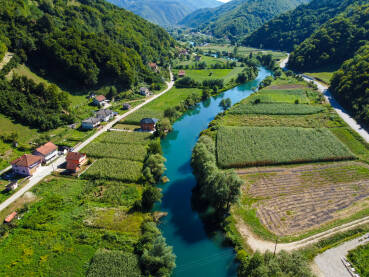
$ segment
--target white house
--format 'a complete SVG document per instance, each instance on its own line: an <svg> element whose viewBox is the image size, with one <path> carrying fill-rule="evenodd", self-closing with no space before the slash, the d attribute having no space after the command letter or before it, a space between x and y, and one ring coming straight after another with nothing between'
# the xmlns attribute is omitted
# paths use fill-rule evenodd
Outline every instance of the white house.
<svg viewBox="0 0 369 277"><path fill-rule="evenodd" d="M150 96L151 94L150 90L149 89L145 87L141 87L139 93L140 95L145 96Z"/></svg>
<svg viewBox="0 0 369 277"><path fill-rule="evenodd" d="M106 97L103 95L98 95L94 97L93 101L94 105L99 106L104 106L106 102Z"/></svg>
<svg viewBox="0 0 369 277"><path fill-rule="evenodd" d="M110 120L114 117L114 112L108 109L102 109L97 112L96 111L95 117L101 120L102 121L108 122Z"/></svg>
<svg viewBox="0 0 369 277"><path fill-rule="evenodd" d="M99 118L93 117L91 117L83 121L82 122L82 129L86 130L90 130L100 125L101 121Z"/></svg>
<svg viewBox="0 0 369 277"><path fill-rule="evenodd" d="M42 157L42 162L47 162L57 157L58 153L58 147L54 144L51 142L47 142L47 143L39 147L35 150L33 154L38 156Z"/></svg>
<svg viewBox="0 0 369 277"><path fill-rule="evenodd" d="M13 172L17 174L28 176L32 176L37 170L41 165L42 161L42 157L34 155L26 154L24 154L24 155L20 157L12 162L11 163Z"/></svg>

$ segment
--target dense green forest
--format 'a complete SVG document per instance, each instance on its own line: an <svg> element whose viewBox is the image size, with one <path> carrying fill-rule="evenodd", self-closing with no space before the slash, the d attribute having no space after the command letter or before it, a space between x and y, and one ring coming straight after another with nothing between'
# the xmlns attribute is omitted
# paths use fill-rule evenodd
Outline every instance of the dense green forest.
<svg viewBox="0 0 369 277"><path fill-rule="evenodd" d="M355 118L367 125L369 124L369 81L368 77L369 67L369 45L365 45L359 49L354 57L344 62L340 69L335 73L332 79L330 90L346 108L350 109Z"/></svg>
<svg viewBox="0 0 369 277"><path fill-rule="evenodd" d="M246 38L243 42L244 45L269 49L278 49L287 51L291 51L299 44L309 37L317 29L323 24L340 13L345 11L348 6L354 3L367 2L362 0L313 0L308 4L299 6L294 10L283 14L273 19L265 24L260 28Z"/></svg>
<svg viewBox="0 0 369 277"><path fill-rule="evenodd" d="M187 15L194 11L198 9L205 8L212 8L220 6L222 3L216 0L152 0L148 1L144 0L107 0L110 2L118 6L126 9L131 11L136 14L152 22L158 24L162 26L166 26L178 23L182 19Z"/></svg>
<svg viewBox="0 0 369 277"><path fill-rule="evenodd" d="M0 0L2 7L0 11L0 31L11 40L8 47L33 66L42 70L62 82L67 78L74 81L76 86L88 88L103 84L114 84L122 89L127 88L139 81L146 81L150 83L156 78L154 73L149 70L147 63L153 61L159 62L162 66L168 64L171 54L171 48L175 43L164 30L127 11L119 8L102 0L39 0L35 1L21 0L10 1Z"/></svg>
<svg viewBox="0 0 369 277"><path fill-rule="evenodd" d="M227 37L232 40L237 39L255 30L264 23L278 15L294 8L299 4L309 2L306 0L234 0L215 9L203 9L195 12L189 15L180 22L182 24L186 26L196 28L202 32L209 33L217 37Z"/></svg>
<svg viewBox="0 0 369 277"><path fill-rule="evenodd" d="M298 71L303 71L320 68L320 67L334 64L339 65L344 61L352 57L357 50L369 39L368 25L369 15L369 5L358 6L351 7L344 13L329 21L321 27L309 38L302 43L291 53L288 65L289 67Z"/></svg>

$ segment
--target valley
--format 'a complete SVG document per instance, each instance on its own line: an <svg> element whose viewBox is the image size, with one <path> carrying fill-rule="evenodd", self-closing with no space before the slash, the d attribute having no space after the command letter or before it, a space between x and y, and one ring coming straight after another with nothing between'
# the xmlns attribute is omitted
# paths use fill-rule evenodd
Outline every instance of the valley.
<svg viewBox="0 0 369 277"><path fill-rule="evenodd" d="M151 276L155 277L188 276L250 277L255 276L368 276L369 197L368 68L368 3L364 0L257 0L234 0L224 3L213 0L192 1L96 0L0 0L0 191L0 276Z"/></svg>

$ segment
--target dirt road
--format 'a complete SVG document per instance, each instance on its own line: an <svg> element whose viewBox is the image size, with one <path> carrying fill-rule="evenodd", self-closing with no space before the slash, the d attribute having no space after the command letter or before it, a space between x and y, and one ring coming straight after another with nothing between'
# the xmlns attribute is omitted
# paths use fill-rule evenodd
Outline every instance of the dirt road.
<svg viewBox="0 0 369 277"><path fill-rule="evenodd" d="M42 166L29 180L29 182L10 197L0 204L0 211L4 210L7 207L14 202L26 192L29 190L44 178L52 173L58 166L62 165L65 161L65 156L61 156L49 165L47 166ZM75 151L79 151L91 142L118 122L129 115L143 107L145 105L151 102L167 92L174 86L173 76L171 72L171 81L167 83L167 88L163 91L158 94L151 97L141 104L133 108L125 114L118 116L112 121L107 124L86 140L73 149Z"/></svg>

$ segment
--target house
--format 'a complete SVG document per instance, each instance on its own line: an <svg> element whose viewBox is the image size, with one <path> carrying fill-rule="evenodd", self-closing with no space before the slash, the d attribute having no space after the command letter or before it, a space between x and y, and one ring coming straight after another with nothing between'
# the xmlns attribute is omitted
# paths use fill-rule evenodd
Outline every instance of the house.
<svg viewBox="0 0 369 277"><path fill-rule="evenodd" d="M151 93L149 89L145 87L141 87L139 93L140 95L145 96L146 96L146 97L151 95Z"/></svg>
<svg viewBox="0 0 369 277"><path fill-rule="evenodd" d="M186 74L184 70L179 70L178 75L178 77L184 77Z"/></svg>
<svg viewBox="0 0 369 277"><path fill-rule="evenodd" d="M195 57L195 61L198 62L200 61L201 57L200 55L196 55Z"/></svg>
<svg viewBox="0 0 369 277"><path fill-rule="evenodd" d="M13 191L17 189L18 187L18 183L17 181L13 181L7 185L6 186L6 191Z"/></svg>
<svg viewBox="0 0 369 277"><path fill-rule="evenodd" d="M33 155L29 154L24 154L24 155L20 157L12 162L11 163L13 172L17 174L28 176L32 176L37 170L41 165L42 161L42 157L40 156Z"/></svg>
<svg viewBox="0 0 369 277"><path fill-rule="evenodd" d="M68 152L66 159L67 165L66 164L66 169L73 172L77 172L80 170L82 165L84 165L87 161L87 156L88 155L77 152Z"/></svg>
<svg viewBox="0 0 369 277"><path fill-rule="evenodd" d="M104 95L98 95L94 97L93 101L94 105L99 106L103 106L105 104L106 98Z"/></svg>
<svg viewBox="0 0 369 277"><path fill-rule="evenodd" d="M86 130L90 130L100 125L101 121L99 118L93 117L91 117L83 121L82 122L82 129Z"/></svg>
<svg viewBox="0 0 369 277"><path fill-rule="evenodd" d="M131 107L132 106L128 103L124 103L123 106L123 110L129 110Z"/></svg>
<svg viewBox="0 0 369 277"><path fill-rule="evenodd" d="M9 223L16 217L17 213L18 212L14 212L12 213L6 217L4 221L5 223Z"/></svg>
<svg viewBox="0 0 369 277"><path fill-rule="evenodd" d="M158 121L158 119L152 118L143 118L140 123L142 132L143 131L155 131L155 128Z"/></svg>
<svg viewBox="0 0 369 277"><path fill-rule="evenodd" d="M155 72L159 72L159 68L156 63L151 62L150 64L149 62L149 67Z"/></svg>
<svg viewBox="0 0 369 277"><path fill-rule="evenodd" d="M49 161L57 157L58 151L58 147L54 144L51 142L47 142L47 143L39 147L35 150L33 154L38 156L42 157L42 162L44 163Z"/></svg>
<svg viewBox="0 0 369 277"><path fill-rule="evenodd" d="M114 116L114 112L108 109L102 109L97 112L96 111L95 117L99 119L101 120L99 121L103 121L107 122L113 118Z"/></svg>

